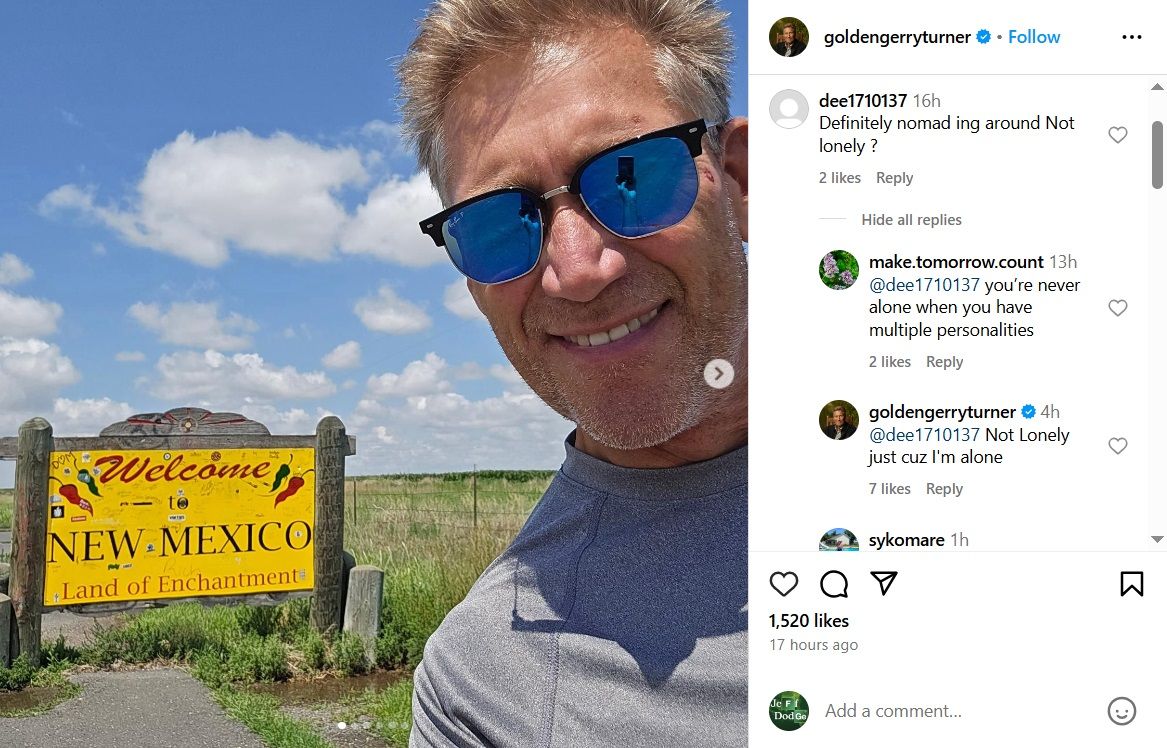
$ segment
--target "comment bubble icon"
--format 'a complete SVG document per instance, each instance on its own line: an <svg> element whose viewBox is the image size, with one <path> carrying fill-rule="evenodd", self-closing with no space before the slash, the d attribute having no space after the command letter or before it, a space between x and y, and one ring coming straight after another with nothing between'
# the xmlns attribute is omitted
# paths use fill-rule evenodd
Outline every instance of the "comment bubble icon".
<svg viewBox="0 0 1167 748"><path fill-rule="evenodd" d="M835 570L830 570L823 574L820 580L820 588L824 595L831 598L848 598L848 579L841 571Z"/></svg>

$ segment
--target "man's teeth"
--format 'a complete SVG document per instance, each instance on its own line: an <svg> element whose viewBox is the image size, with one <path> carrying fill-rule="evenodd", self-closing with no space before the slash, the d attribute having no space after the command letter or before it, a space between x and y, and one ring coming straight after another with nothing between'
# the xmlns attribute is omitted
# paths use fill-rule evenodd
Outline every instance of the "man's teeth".
<svg viewBox="0 0 1167 748"><path fill-rule="evenodd" d="M659 307L643 315L621 324L605 332L594 333L589 335L570 336L567 338L580 346L597 346L616 341L637 330L656 316L659 311Z"/></svg>

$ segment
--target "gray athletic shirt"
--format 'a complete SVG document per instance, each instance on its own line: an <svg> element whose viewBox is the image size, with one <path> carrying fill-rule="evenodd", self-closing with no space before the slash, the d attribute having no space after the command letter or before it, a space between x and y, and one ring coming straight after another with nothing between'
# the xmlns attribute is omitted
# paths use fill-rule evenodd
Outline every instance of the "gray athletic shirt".
<svg viewBox="0 0 1167 748"><path fill-rule="evenodd" d="M415 677L411 746L519 746L536 748L746 746L747 725L747 447L705 462L658 470L621 468L576 451L568 437L566 461L511 546L491 564L428 641Z"/></svg>

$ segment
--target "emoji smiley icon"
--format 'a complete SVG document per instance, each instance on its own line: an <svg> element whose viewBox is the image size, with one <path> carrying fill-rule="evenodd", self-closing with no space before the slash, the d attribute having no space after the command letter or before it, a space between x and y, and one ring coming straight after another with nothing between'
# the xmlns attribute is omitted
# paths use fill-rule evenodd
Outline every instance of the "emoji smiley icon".
<svg viewBox="0 0 1167 748"><path fill-rule="evenodd" d="M1117 697L1111 701L1108 707L1108 715L1110 719L1114 724L1122 726L1130 724L1134 719L1136 715L1136 708L1134 703L1131 699L1124 697Z"/></svg>

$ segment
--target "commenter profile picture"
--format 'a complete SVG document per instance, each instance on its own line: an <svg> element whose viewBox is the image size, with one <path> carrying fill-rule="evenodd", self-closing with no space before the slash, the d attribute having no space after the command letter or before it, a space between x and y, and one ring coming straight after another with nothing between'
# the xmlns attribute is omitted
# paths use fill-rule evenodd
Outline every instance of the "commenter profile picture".
<svg viewBox="0 0 1167 748"><path fill-rule="evenodd" d="M786 691L778 694L771 700L769 708L769 715L772 722L776 727L784 731L792 731L801 728L809 718L809 705L805 698L799 693L792 691Z"/></svg>
<svg viewBox="0 0 1167 748"><path fill-rule="evenodd" d="M845 528L832 528L824 533L819 540L818 551L858 551L860 548L860 544L856 534Z"/></svg>
<svg viewBox="0 0 1167 748"><path fill-rule="evenodd" d="M833 250L824 255L819 264L819 276L824 285L833 290L844 290L849 288L857 281L859 274L859 264L855 256L844 250Z"/></svg>
<svg viewBox="0 0 1167 748"><path fill-rule="evenodd" d="M809 103L804 95L793 89L785 89L776 93L771 99L768 110L771 118L775 124L784 129L794 129L803 124L809 115L810 111Z"/></svg>
<svg viewBox="0 0 1167 748"><path fill-rule="evenodd" d="M859 422L859 415L855 406L847 400L832 400L822 407L819 413L818 422L821 431L827 438L838 441L845 440L857 433Z"/></svg>

